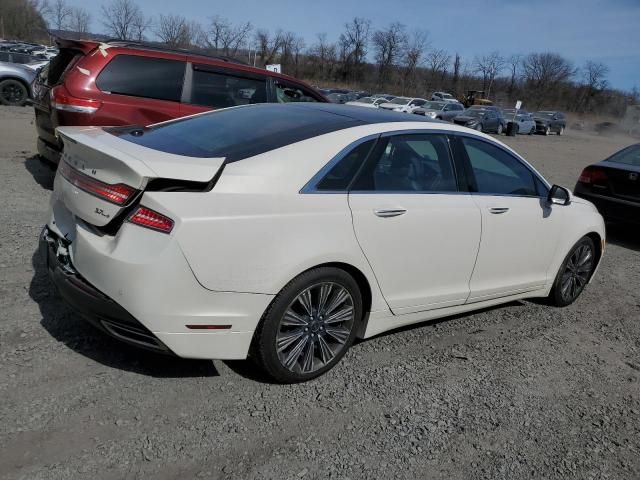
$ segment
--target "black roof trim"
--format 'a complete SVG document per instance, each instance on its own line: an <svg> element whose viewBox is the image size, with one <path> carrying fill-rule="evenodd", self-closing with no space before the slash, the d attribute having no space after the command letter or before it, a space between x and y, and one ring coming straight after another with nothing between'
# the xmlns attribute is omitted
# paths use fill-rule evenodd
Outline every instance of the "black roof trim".
<svg viewBox="0 0 640 480"><path fill-rule="evenodd" d="M181 54L219 60L240 65L248 65L247 63L230 57L215 55L210 55L205 53L190 49L174 48L168 47L164 45L145 42L141 42L117 39L109 39L101 43L106 43L110 45L129 48L135 48L163 52Z"/></svg>

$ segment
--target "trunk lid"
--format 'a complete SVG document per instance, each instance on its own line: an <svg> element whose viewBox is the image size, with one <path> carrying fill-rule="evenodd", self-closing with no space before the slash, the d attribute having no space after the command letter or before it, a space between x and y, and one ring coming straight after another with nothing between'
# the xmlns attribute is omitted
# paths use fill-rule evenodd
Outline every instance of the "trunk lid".
<svg viewBox="0 0 640 480"><path fill-rule="evenodd" d="M603 162L599 165L606 173L607 177L606 188L612 196L626 200L640 202L640 167L631 165L612 162ZM596 192L601 194L603 192Z"/></svg>
<svg viewBox="0 0 640 480"><path fill-rule="evenodd" d="M93 225L101 227L120 217L138 202L142 194L152 181L163 179L165 184L173 182L189 182L201 185L204 191L206 185L213 180L224 162L224 158L196 158L162 152L135 144L111 134L99 127L60 127L57 132L64 145L64 152L54 186L54 194L72 214Z"/></svg>

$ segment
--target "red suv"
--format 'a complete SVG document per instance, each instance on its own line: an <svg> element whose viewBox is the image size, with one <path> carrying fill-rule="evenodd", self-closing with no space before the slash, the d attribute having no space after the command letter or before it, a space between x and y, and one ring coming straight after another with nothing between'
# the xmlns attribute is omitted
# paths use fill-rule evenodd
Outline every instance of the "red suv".
<svg viewBox="0 0 640 480"><path fill-rule="evenodd" d="M173 50L142 44L119 41L103 43L91 41L58 40L59 53L39 75L34 85L34 100L39 154L54 163L58 163L62 146L55 136L55 128L59 126L76 125L110 126L135 124L146 125L214 109L254 103L277 102L328 102L326 98L306 84L287 76L247 65L224 57L212 57L181 50Z"/></svg>

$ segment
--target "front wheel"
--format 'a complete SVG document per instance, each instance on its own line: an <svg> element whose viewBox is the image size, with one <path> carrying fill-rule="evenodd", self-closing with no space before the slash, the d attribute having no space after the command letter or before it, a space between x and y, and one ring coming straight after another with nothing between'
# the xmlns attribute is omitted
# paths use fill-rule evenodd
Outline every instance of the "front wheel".
<svg viewBox="0 0 640 480"><path fill-rule="evenodd" d="M536 131L536 127L532 127L528 134L531 135L533 135Z"/></svg>
<svg viewBox="0 0 640 480"><path fill-rule="evenodd" d="M26 102L29 96L29 92L24 84L17 80L12 79L8 79L0 82L0 103L5 105L14 106L23 106Z"/></svg>
<svg viewBox="0 0 640 480"><path fill-rule="evenodd" d="M544 131L544 135L547 136L549 136L551 132L551 131L550 127L547 126Z"/></svg>
<svg viewBox="0 0 640 480"><path fill-rule="evenodd" d="M475 126L475 130L478 131L482 132L483 131L483 127L482 124L478 124Z"/></svg>
<svg viewBox="0 0 640 480"><path fill-rule="evenodd" d="M562 136L564 133L564 126L561 126L558 131L557 134L558 136Z"/></svg>
<svg viewBox="0 0 640 480"><path fill-rule="evenodd" d="M321 267L303 273L288 283L275 298L265 314L256 332L253 343L254 362L272 379L281 383L295 383L310 380L321 375L335 366L346 352L354 340L357 323L362 317L362 297L358 285L350 275L343 270L331 267Z"/></svg>
<svg viewBox="0 0 640 480"><path fill-rule="evenodd" d="M596 266L596 252L595 245L592 239L585 236L573 246L569 253L562 264L554 282L549 298L552 304L561 307L569 305L575 301L584 289L592 274Z"/></svg>
<svg viewBox="0 0 640 480"><path fill-rule="evenodd" d="M501 135L503 130L503 128L502 124L499 124L496 131L497 135Z"/></svg>

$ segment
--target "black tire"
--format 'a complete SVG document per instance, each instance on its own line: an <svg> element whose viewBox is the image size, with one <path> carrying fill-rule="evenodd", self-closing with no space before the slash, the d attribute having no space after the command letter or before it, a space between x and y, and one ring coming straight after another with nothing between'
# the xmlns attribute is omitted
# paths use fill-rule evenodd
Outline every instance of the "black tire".
<svg viewBox="0 0 640 480"><path fill-rule="evenodd" d="M547 126L544 131L544 135L547 136L549 136L551 132L551 131L550 127Z"/></svg>
<svg viewBox="0 0 640 480"><path fill-rule="evenodd" d="M564 130L565 130L564 126L561 126L558 131L557 134L558 136L562 136L564 134Z"/></svg>
<svg viewBox="0 0 640 480"><path fill-rule="evenodd" d="M483 130L483 125L479 123L475 126L475 130L478 131L482 132Z"/></svg>
<svg viewBox="0 0 640 480"><path fill-rule="evenodd" d="M501 123L500 123L497 128L496 130L496 134L499 135L501 135L503 131L503 127Z"/></svg>
<svg viewBox="0 0 640 480"><path fill-rule="evenodd" d="M582 292L590 279L597 264L596 259L597 254L594 242L590 237L586 236L578 241L571 249L565 258L557 274L549 296L550 304L560 307L568 306L576 300ZM588 249L589 255L589 259L582 264L577 264L583 257L582 248Z"/></svg>
<svg viewBox="0 0 640 480"><path fill-rule="evenodd" d="M0 82L0 103L4 105L13 106L21 106L25 105L29 97L29 93L27 88L23 83L18 80L12 79L7 79Z"/></svg>
<svg viewBox="0 0 640 480"><path fill-rule="evenodd" d="M536 131L536 127L532 127L528 134L529 135L533 135Z"/></svg>
<svg viewBox="0 0 640 480"><path fill-rule="evenodd" d="M251 352L252 359L258 368L262 369L267 376L279 383L295 383L307 381L322 375L337 364L352 344L356 335L357 327L363 316L362 296L359 287L353 277L343 270L332 267L319 267L300 274L286 285L274 299L264 315L254 335ZM334 352L334 356L326 364L318 358L318 362L324 365L308 373L300 371L304 367L296 361L293 367L299 371L294 371L283 364L276 343L283 327L281 323L285 315L300 295L308 289L327 283L341 287L347 291L352 301L353 313L353 319L348 337L344 343ZM312 357L316 353L319 337L328 338L327 333L315 330L316 343L311 346Z"/></svg>

